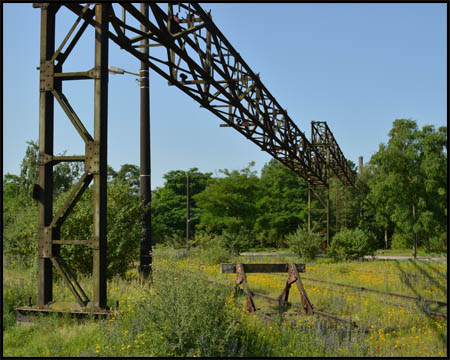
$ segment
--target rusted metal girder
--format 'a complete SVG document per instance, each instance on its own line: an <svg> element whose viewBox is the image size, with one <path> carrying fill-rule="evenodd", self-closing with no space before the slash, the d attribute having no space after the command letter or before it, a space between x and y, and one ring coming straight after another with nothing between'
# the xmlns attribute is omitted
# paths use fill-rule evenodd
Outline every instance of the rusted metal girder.
<svg viewBox="0 0 450 360"><path fill-rule="evenodd" d="M336 177L344 186L344 213L346 204L345 197L345 190L346 186L354 186L355 180L355 175L353 171L350 167L331 131L325 121L311 121L311 142L318 150L326 160L326 178L328 182L333 172ZM317 191L314 193L324 207L320 208L323 212L319 220L315 225L316 226L320 223L325 215L325 231L321 234L324 235L323 249L329 247L330 237L330 200L329 185L325 189L325 198L324 202L317 194ZM338 184L336 187L336 222L336 233L338 230L339 213L338 202ZM312 208L309 200L308 205L308 228L311 229ZM308 200L311 199L312 185L308 186ZM344 228L346 224L345 221L346 217L344 215Z"/></svg>
<svg viewBox="0 0 450 360"><path fill-rule="evenodd" d="M353 171L350 167L337 142L335 139L333 134L325 121L311 121L311 143L321 151L323 156L327 156L327 152L329 155L329 167L340 181L345 185L349 185L353 186L355 182L355 175Z"/></svg>
<svg viewBox="0 0 450 360"><path fill-rule="evenodd" d="M167 13L154 3L149 3L152 19L147 19L132 3L118 3L131 16L126 17L146 26L147 32L126 23L119 18L111 4L105 4L108 9L110 22L112 26L108 33L109 38L122 48L146 64L157 73L167 79L170 85L176 86L229 125L312 184L328 186L325 174L326 161L321 154L310 142L264 85L258 75L254 73L212 21L210 16L197 4L169 4ZM147 56L137 49L142 46L135 44L145 38L149 40L149 46L164 46L167 51ZM89 10L82 14L83 7L74 3L63 4L78 15L87 19L91 15ZM94 25L94 20L86 20Z"/></svg>
<svg viewBox="0 0 450 360"><path fill-rule="evenodd" d="M50 81L53 88L53 66L48 66L54 52L55 38L55 15L59 8L58 4L41 4L41 32L40 55L40 94L39 117L39 159L43 159L46 156L53 157L54 121L54 99L48 84ZM41 306L51 301L53 297L52 290L53 270L51 261L48 255L52 253L52 250L58 251L58 245L53 245L52 241L56 233L46 231L52 220L53 214L53 164L49 162L40 161L38 165L39 167L39 186L34 187L39 190L34 192L38 202L39 240L38 245L38 305Z"/></svg>
<svg viewBox="0 0 450 360"><path fill-rule="evenodd" d="M84 309L89 305L92 312L106 309L106 237L107 123L108 43L107 31L108 27L108 13L106 7L101 4L95 5L95 10L90 8L89 4L83 7L78 17L59 47L55 51L55 15L62 4L50 3L40 3L33 6L41 9L41 59L39 68L40 72L40 119L39 142L39 182L34 189L34 197L38 199L39 229L38 278L38 310L46 311L44 307L53 301L52 287L54 266L76 299L80 307ZM82 240L60 239L60 229L76 204L90 184L93 179L93 236L89 239ZM85 143L85 155L65 156L53 156L53 126L54 100L55 98ZM62 87L63 81L94 79L94 137L89 133L63 93ZM60 245L82 245L90 247L93 251L93 301L91 302L77 280L69 265L60 255ZM70 192L61 208L53 216L53 186L52 182L53 166L64 161L84 161L86 170ZM95 63L93 68L87 71L66 73L62 71L63 64L89 24L88 20L94 21L95 29ZM81 26L74 32L83 19Z"/></svg>

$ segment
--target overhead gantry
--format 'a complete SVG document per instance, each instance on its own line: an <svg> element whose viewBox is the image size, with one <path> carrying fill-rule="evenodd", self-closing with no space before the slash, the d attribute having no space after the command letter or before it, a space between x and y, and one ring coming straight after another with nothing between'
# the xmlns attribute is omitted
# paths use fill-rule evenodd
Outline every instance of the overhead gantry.
<svg viewBox="0 0 450 360"><path fill-rule="evenodd" d="M106 309L106 225L108 49L110 40L167 80L169 85L177 87L223 121L223 125L233 128L307 181L310 186L319 186L327 188L331 170L346 186L354 184L354 175L326 123L313 122L311 142L302 132L261 81L259 74L255 74L213 22L210 14L205 12L198 4L168 4L167 13L157 4L150 2L143 12L130 2L114 4L40 3L33 6L41 8L40 115L39 142L39 184L35 186L34 196L39 200L39 263L38 306L43 306L52 301L52 271L54 266L73 293L80 306L84 308L90 304L95 309ZM93 235L91 239L81 240L60 239L60 228L83 193L93 180ZM55 98L85 143L85 154L73 156L53 156L53 113ZM76 244L93 248L93 300L89 299L60 255L59 247L66 244ZM63 93L63 81L94 79L94 135L89 133ZM53 216L52 182L54 165L62 161L80 161L85 163L85 172L72 190L65 204ZM95 62L93 68L77 72L63 72L63 65L88 26L95 27ZM78 17L59 47L55 47L55 19L59 7L66 7ZM151 243L142 244L146 251L151 249ZM147 51L153 47L162 47L157 51ZM151 262L151 254L147 260Z"/></svg>

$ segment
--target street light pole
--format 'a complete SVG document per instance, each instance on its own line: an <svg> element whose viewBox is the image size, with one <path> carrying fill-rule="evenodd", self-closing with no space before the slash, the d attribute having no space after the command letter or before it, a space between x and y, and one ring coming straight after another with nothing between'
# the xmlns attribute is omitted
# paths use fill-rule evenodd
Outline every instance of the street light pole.
<svg viewBox="0 0 450 360"><path fill-rule="evenodd" d="M190 247L190 179L189 174L187 174L186 181L186 193L187 197L186 204L186 247L188 251Z"/></svg>
<svg viewBox="0 0 450 360"><path fill-rule="evenodd" d="M142 218L142 228L140 250L140 262L139 271L141 278L146 279L151 272L152 256L151 229L151 213L150 209L151 199L151 183L150 134L149 81L149 69L147 65L141 61L140 74L140 198L145 209ZM148 58L149 54L149 43L148 38L141 39L142 51ZM147 19L149 15L147 4L141 2L141 12ZM147 33L148 29L141 23L141 31Z"/></svg>

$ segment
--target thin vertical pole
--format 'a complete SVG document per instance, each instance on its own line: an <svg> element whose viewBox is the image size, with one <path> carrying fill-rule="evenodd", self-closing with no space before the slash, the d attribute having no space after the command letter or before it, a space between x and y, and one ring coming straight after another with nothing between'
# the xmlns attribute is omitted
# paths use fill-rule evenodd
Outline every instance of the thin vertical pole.
<svg viewBox="0 0 450 360"><path fill-rule="evenodd" d="M186 205L186 245L188 250L189 250L190 240L190 179L189 175L187 175L186 182L186 192L187 196Z"/></svg>
<svg viewBox="0 0 450 360"><path fill-rule="evenodd" d="M347 219L346 202L346 185L344 182L344 188L343 206L343 213L344 225L344 229L348 228L347 227Z"/></svg>
<svg viewBox="0 0 450 360"><path fill-rule="evenodd" d="M142 218L142 228L140 250L140 262L139 271L142 278L146 279L149 275L151 271L152 258L151 251L152 247L151 238L151 212L150 208L151 200L151 160L150 137L150 114L149 69L145 62L141 61L140 74L140 198L145 209ZM149 55L148 38L141 39L141 45L144 45L142 52L148 57ZM141 13L148 19L148 5L141 2ZM141 23L141 31L146 32L149 30Z"/></svg>
<svg viewBox="0 0 450 360"><path fill-rule="evenodd" d="M340 183L336 182L335 195L335 209L336 227L336 234L339 230L339 211L338 200L339 184Z"/></svg>
<svg viewBox="0 0 450 360"><path fill-rule="evenodd" d="M330 155L329 144L327 144L326 151L327 151L326 156L326 174L327 172L326 179L327 184L326 189L326 197L327 195L326 204L326 247L327 249L329 245L330 227L330 187L329 180L330 170L329 172Z"/></svg>
<svg viewBox="0 0 450 360"><path fill-rule="evenodd" d="M107 293L106 288L107 284L106 280L107 222L107 122L108 78L108 39L107 35L108 27L108 19L107 4L96 4L95 9L96 21L98 24L95 29L95 68L97 72L97 76L94 82L94 140L97 147L99 163L99 171L94 173L93 196L93 228L94 238L98 241L98 245L93 249L93 270L94 290L93 303L94 307L102 308L106 308Z"/></svg>
<svg viewBox="0 0 450 360"><path fill-rule="evenodd" d="M417 234L415 231L414 236L414 242L413 255L414 259L416 259L417 253ZM416 219L416 206L417 205L413 204L413 217L415 221Z"/></svg>
<svg viewBox="0 0 450 360"><path fill-rule="evenodd" d="M327 196L326 205L326 247L327 249L329 245L330 229L330 194L329 183L326 189Z"/></svg>
<svg viewBox="0 0 450 360"><path fill-rule="evenodd" d="M44 256L43 250L45 241L44 228L50 225L52 218L53 188L53 172L51 163L39 163L39 182L40 190L39 194L38 211L39 236L38 245L38 305L41 306L48 304L52 299L52 279L53 281L52 264L50 258ZM54 125L54 99L51 91L40 88L39 121L39 155L53 155ZM40 68L42 80L44 68L43 66L46 61L50 60L54 52L55 38L55 16L57 8L54 4L41 4L41 27L40 60L41 66Z"/></svg>
<svg viewBox="0 0 450 360"><path fill-rule="evenodd" d="M308 184L308 231L310 234L311 230L311 185Z"/></svg>

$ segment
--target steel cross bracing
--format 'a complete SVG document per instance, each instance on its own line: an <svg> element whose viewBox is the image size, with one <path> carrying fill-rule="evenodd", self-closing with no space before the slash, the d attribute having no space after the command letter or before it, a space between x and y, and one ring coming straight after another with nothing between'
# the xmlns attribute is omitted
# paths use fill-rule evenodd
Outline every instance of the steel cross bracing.
<svg viewBox="0 0 450 360"><path fill-rule="evenodd" d="M170 85L176 86L232 127L312 184L328 186L325 169L326 165L323 156L310 142L263 84L258 75L254 73L212 21L210 16L197 4L168 5L167 13L154 3L149 3L152 17L148 20L132 3L119 3L122 8L121 18L118 17L112 5L108 4L109 21L112 25L108 31L108 37L125 50L144 62L157 73L167 79ZM150 42L149 46L164 46L167 51L161 56L146 56L140 51L138 42L146 37ZM65 3L64 5L92 25L96 25L91 10L74 3ZM137 22L146 26L150 30L146 33L126 22L131 16Z"/></svg>
<svg viewBox="0 0 450 360"><path fill-rule="evenodd" d="M327 158L327 150L329 153L329 167L344 185L354 185L355 181L355 175L348 163L326 122L311 121L311 143L322 152L323 156Z"/></svg>

